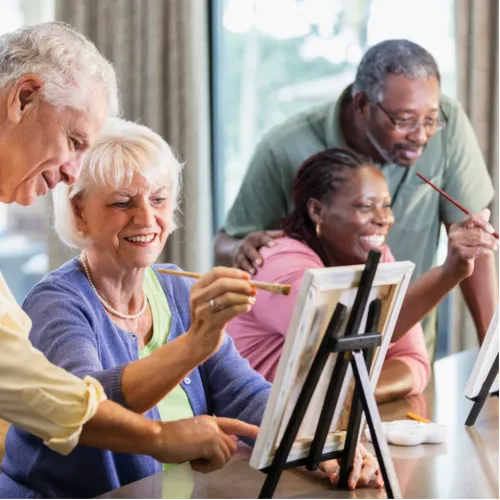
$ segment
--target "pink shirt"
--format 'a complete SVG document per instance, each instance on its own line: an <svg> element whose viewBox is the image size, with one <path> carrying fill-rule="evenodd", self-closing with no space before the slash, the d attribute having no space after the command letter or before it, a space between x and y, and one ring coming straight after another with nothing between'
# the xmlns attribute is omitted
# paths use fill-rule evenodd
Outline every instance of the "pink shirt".
<svg viewBox="0 0 500 500"><path fill-rule="evenodd" d="M284 237L275 240L275 244L272 248L265 247L260 250L264 262L254 279L259 281L289 283L292 287L289 297L260 290L255 304L250 312L239 316L229 323L227 330L232 337L238 350L243 357L247 358L253 368L264 376L268 381L273 381L301 283L305 270L324 267L318 255L306 245L292 238ZM419 322L403 336L389 347L386 359L398 359L405 363L411 371L414 384L409 395L421 393L430 379L430 364L423 333ZM380 262L391 262L395 260L389 248L385 246Z"/></svg>

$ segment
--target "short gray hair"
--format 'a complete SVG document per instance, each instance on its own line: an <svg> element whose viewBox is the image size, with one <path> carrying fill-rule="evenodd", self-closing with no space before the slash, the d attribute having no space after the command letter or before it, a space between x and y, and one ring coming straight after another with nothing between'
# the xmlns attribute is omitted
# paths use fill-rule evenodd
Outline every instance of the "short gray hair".
<svg viewBox="0 0 500 500"><path fill-rule="evenodd" d="M410 79L423 79L435 75L440 83L440 74L438 66L432 55L420 45L405 39L395 39L381 42L370 48L363 57L358 67L352 91L352 96L362 92L374 103L381 102L383 98L383 88L386 77L390 74L403 75Z"/></svg>
<svg viewBox="0 0 500 500"><path fill-rule="evenodd" d="M78 197L83 198L88 190L96 186L109 186L112 190L129 185L132 181L134 174L138 173L146 179L150 186L166 185L169 192L172 221L169 227L170 233L177 228L176 216L180 196L182 164L173 150L160 136L147 127L118 118L108 119L95 142L83 159L81 173L77 182L72 187L60 182L53 191L54 227L59 237L67 246L83 249L89 244L85 237L78 232L76 220L71 201Z"/></svg>
<svg viewBox="0 0 500 500"><path fill-rule="evenodd" d="M81 109L89 105L96 90L103 91L108 101L109 116L119 115L119 101L115 71L112 66L98 51L94 44L67 24L59 22L48 22L23 27L0 36L0 89L8 89L22 76L31 73L38 75L43 81L42 95L45 100L56 107L66 106Z"/></svg>

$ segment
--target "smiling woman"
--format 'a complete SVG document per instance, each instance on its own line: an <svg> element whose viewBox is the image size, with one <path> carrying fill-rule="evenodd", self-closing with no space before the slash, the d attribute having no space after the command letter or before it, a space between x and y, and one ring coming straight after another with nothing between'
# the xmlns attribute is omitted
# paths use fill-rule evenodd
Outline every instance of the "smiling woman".
<svg viewBox="0 0 500 500"><path fill-rule="evenodd" d="M289 301L281 303L281 298L269 297L258 302L251 311L234 319L227 328L241 354L249 359L252 366L269 380L273 381L304 272L313 268L366 264L369 251L374 248L382 253L381 262L395 261L386 242L386 238L394 222L389 189L383 175L369 160L349 150L337 148L324 151L306 160L295 177L293 195L295 210L282 222L286 237L276 239L272 247L263 249L263 265L257 273L256 279L277 280L293 284ZM430 374L430 365L420 324L415 322L404 337L390 346L384 363L375 395L380 402L420 392L425 388Z"/></svg>
<svg viewBox="0 0 500 500"><path fill-rule="evenodd" d="M92 242L96 234L114 239L115 246L120 238L129 241L137 237L143 240L147 237L160 235L159 229L149 231L153 211L159 211L163 214L160 220L168 219L167 228L163 240L177 227L175 216L178 200L182 165L175 156L171 148L161 138L146 127L118 119L109 119L93 147L91 154L85 156L79 181L72 186L59 186L54 192L55 224L56 231L66 245L76 248L85 249ZM116 218L124 222L134 217L145 217L146 223L140 233L131 233L129 228L122 234L109 235L107 230L92 226L90 221L107 224L109 215L114 219L108 225L117 227ZM111 163L115 168L108 168ZM108 217L101 217L104 212Z"/></svg>

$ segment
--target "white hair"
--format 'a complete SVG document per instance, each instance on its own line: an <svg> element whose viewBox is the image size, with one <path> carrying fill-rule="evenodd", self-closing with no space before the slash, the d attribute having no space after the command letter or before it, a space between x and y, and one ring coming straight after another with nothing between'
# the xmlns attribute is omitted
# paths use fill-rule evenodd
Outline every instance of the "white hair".
<svg viewBox="0 0 500 500"><path fill-rule="evenodd" d="M92 147L83 158L80 177L74 185L70 186L60 182L53 191L54 225L56 232L62 241L70 247L82 249L88 245L87 239L78 230L72 200L78 197L82 200L88 191L97 186L107 186L114 190L131 185L134 174L138 173L148 182L149 186L167 186L169 193L171 216L170 232L174 231L177 226L175 215L178 207L181 187L181 172L183 166L170 146L157 134L147 127L136 123L117 118L108 119Z"/></svg>
<svg viewBox="0 0 500 500"><path fill-rule="evenodd" d="M83 109L91 103L96 91L103 92L108 102L110 116L117 116L119 112L119 101L115 71L112 66L98 51L94 44L67 24L59 22L48 22L23 27L0 36L0 89L9 89L21 76L32 73L43 79L42 97L57 108L67 106L77 109Z"/></svg>

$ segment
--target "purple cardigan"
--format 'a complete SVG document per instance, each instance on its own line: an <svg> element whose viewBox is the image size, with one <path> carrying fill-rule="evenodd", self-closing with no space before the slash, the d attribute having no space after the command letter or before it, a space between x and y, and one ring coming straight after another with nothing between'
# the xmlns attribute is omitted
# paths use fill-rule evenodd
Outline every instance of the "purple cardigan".
<svg viewBox="0 0 500 500"><path fill-rule="evenodd" d="M92 289L77 260L73 259L48 275L30 291L23 304L23 308L33 321L30 339L35 347L41 350L51 362L78 376L92 375L102 383L109 399L125 405L121 387L121 376L125 365L138 359L137 337L132 333L122 330L111 321ZM109 452L79 445L68 457L60 456L43 445L42 440L16 427L11 427L7 435L5 456L1 465L0 484L0 498L87 498L96 496L161 471L161 464L149 456ZM264 378L250 367L248 362L238 354L230 337L226 335L219 351L187 376L182 383L195 415L208 414L236 418L257 425L261 422L271 386ZM166 295L172 314L169 341L186 332L190 325L189 293L193 280L156 273ZM151 419L160 420L159 410L155 407L145 414ZM161 266L177 269L174 265Z"/></svg>

